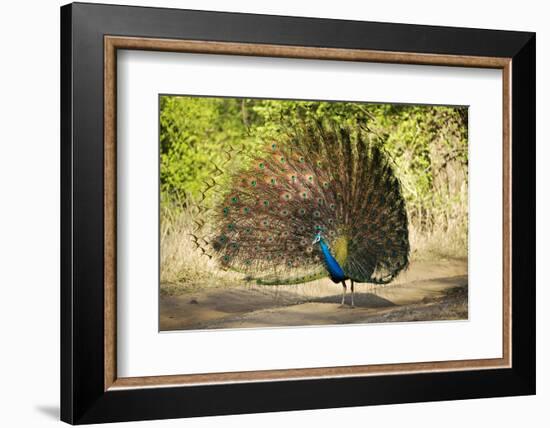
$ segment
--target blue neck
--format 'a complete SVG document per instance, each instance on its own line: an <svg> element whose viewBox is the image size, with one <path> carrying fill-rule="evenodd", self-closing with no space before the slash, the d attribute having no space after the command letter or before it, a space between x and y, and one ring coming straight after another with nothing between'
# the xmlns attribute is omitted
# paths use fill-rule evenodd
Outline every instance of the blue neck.
<svg viewBox="0 0 550 428"><path fill-rule="evenodd" d="M332 280L336 282L340 282L346 278L343 270L339 264L336 260L332 255L326 243L322 238L319 242L324 259L325 265L329 273Z"/></svg>

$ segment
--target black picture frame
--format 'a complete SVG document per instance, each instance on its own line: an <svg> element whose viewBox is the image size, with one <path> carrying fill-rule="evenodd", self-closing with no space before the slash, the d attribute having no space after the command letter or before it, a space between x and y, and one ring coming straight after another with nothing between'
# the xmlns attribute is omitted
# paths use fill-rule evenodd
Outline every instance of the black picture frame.
<svg viewBox="0 0 550 428"><path fill-rule="evenodd" d="M76 3L61 7L61 420L76 424L341 407L535 394L535 386L535 37L535 33L259 15ZM504 57L512 59L512 140L512 368L442 372L190 386L110 390L104 389L104 149L104 35L356 49L450 55Z"/></svg>

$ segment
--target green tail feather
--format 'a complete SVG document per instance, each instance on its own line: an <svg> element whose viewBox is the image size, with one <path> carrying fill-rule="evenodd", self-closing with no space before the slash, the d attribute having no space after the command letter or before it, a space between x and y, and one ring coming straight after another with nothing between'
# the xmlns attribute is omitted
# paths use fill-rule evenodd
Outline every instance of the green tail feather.
<svg viewBox="0 0 550 428"><path fill-rule="evenodd" d="M294 285L306 283L325 278L327 276L326 272L321 271L317 273L305 276L298 276L291 278L282 279L276 278L270 279L266 278L262 279L260 278L256 279L256 283L259 285L277 286L282 285Z"/></svg>

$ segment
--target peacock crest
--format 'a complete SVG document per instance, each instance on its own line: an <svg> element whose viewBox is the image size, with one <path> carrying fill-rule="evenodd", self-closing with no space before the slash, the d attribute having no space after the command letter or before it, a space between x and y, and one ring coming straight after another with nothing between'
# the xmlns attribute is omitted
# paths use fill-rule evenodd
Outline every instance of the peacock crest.
<svg viewBox="0 0 550 428"><path fill-rule="evenodd" d="M327 276L340 283L343 276L357 282L388 283L409 264L408 220L400 184L383 149L368 136L366 130L317 124L291 130L279 141L271 141L260 150L239 160L240 169L227 179L229 185L219 187L215 175L204 189L202 200L210 192L216 192L222 187L229 190L219 191L213 207L200 209L210 214L210 225L200 222L194 236L196 244L209 256L217 259L222 267L244 273L249 278L264 284L292 284L306 282ZM216 175L223 175L223 167L216 166ZM228 157L235 161L235 152L228 152ZM330 263L341 268L336 274Z"/></svg>

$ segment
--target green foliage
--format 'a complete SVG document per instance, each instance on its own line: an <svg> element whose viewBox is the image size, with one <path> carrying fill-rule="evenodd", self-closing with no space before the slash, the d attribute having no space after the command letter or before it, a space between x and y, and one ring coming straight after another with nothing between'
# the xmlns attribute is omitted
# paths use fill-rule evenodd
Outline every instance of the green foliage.
<svg viewBox="0 0 550 428"><path fill-rule="evenodd" d="M320 121L361 127L367 137L376 140L392 159L402 185L411 224L421 234L436 239L437 233L442 234L460 248L459 253L465 253L467 246L467 179L468 162L467 107L459 107L333 102L216 98L173 96L162 96L160 105L161 193L163 203L181 200L184 195L198 198L206 180L211 177L214 166L228 161L225 151L231 147L251 153L266 142L280 140L286 129ZM233 172L239 165L226 163L226 168Z"/></svg>
<svg viewBox="0 0 550 428"><path fill-rule="evenodd" d="M447 205L453 202L453 198L464 198L461 201L466 209L467 191L468 145L467 140L467 107L419 106L377 106L383 111L374 113L376 120L374 126L381 135L386 149L395 161L412 217L421 222L423 226L430 228L433 215L442 210L447 210Z"/></svg>
<svg viewBox="0 0 550 428"><path fill-rule="evenodd" d="M162 96L160 102L160 178L162 200L181 198L185 194L197 196L205 181L211 174L214 164L219 164L224 158L224 151L230 147L243 144L251 150L256 143L249 138L246 115L251 113L246 105L248 100L216 98Z"/></svg>

